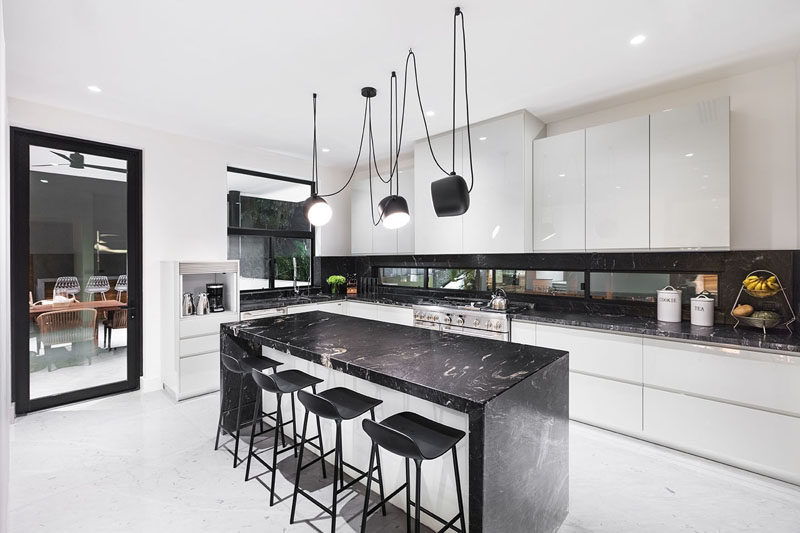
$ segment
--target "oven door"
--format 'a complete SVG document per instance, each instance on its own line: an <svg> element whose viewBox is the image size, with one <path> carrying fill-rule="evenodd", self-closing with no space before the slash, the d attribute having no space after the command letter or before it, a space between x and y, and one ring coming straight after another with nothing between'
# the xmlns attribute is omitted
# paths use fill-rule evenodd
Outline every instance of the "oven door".
<svg viewBox="0 0 800 533"><path fill-rule="evenodd" d="M445 332L471 336L497 340L504 341L510 341L510 333L476 329L450 325L442 325L442 331Z"/></svg>
<svg viewBox="0 0 800 533"><path fill-rule="evenodd" d="M437 331L441 330L440 324L426 321L422 321L414 319L414 326L417 327Z"/></svg>

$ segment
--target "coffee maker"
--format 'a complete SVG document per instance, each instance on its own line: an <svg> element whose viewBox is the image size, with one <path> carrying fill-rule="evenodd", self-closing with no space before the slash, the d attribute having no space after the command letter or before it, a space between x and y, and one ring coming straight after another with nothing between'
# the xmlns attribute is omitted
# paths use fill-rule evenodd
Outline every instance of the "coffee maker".
<svg viewBox="0 0 800 533"><path fill-rule="evenodd" d="M224 284L213 283L215 284L206 284L206 292L208 297L210 312L224 312L223 295Z"/></svg>

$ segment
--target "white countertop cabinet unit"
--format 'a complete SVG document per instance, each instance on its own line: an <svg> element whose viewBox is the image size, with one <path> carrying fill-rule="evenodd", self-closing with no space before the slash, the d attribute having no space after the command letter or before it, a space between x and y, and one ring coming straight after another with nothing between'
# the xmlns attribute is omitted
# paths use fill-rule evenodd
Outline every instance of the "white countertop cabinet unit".
<svg viewBox="0 0 800 533"><path fill-rule="evenodd" d="M180 400L219 390L220 382L219 374L220 324L239 320L239 288L238 283L239 261L219 261L215 262L162 262L162 375L163 387L173 399ZM224 283L224 312L212 313L205 315L182 316L182 294L188 292L194 293L195 299L200 292L205 292L206 283Z"/></svg>
<svg viewBox="0 0 800 533"><path fill-rule="evenodd" d="M730 98L724 97L687 106L663 110L650 116L650 247L654 249L681 249L685 248L726 249L730 248Z"/></svg>
<svg viewBox="0 0 800 533"><path fill-rule="evenodd" d="M649 204L650 200L649 181L649 117L643 116L586 129L586 250L624 250L649 248Z"/></svg>
<svg viewBox="0 0 800 533"><path fill-rule="evenodd" d="M586 247L585 195L586 177L586 169L585 160L586 138L585 129L533 141L533 252L547 252L584 251Z"/></svg>

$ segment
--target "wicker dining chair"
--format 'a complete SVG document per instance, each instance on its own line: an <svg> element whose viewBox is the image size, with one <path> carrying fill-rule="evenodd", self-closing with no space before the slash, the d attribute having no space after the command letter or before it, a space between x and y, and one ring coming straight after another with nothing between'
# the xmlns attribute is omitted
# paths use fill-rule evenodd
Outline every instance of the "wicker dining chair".
<svg viewBox="0 0 800 533"><path fill-rule="evenodd" d="M93 347L97 347L97 332L96 327L97 311L93 309L78 309L74 310L62 310L43 313L35 318L40 331L40 341L44 348L46 357L51 348L56 345L89 342L93 342ZM87 356L87 361L91 366L91 352ZM48 362L48 371L52 371L50 362Z"/></svg>
<svg viewBox="0 0 800 533"><path fill-rule="evenodd" d="M128 326L128 311L124 309L108 311L109 317L103 321L104 329L104 338L103 347L106 348L112 349L111 344L111 336L114 329L126 329Z"/></svg>

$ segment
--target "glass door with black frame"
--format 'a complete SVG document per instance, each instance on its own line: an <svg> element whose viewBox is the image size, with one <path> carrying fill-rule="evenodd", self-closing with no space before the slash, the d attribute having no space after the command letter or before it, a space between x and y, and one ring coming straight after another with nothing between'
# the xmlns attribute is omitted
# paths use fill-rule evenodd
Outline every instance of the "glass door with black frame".
<svg viewBox="0 0 800 533"><path fill-rule="evenodd" d="M19 158L27 159L25 176L14 175L17 201L27 191L27 240L12 253L25 255L25 272L15 271L17 298L24 297L26 306L14 306L19 311L26 310L26 317L15 317L18 326L24 319L25 327L15 328L15 333L25 339L15 339L15 393L18 410L23 412L136 388L138 384L140 343L131 341L131 327L134 317L131 293L139 284L138 268L131 269L131 264L140 262L137 246L132 246L139 231L130 232L130 173L139 166L123 153L115 158L113 149L99 149L93 144L74 140L38 138L33 133L15 148L16 168L21 168ZM23 265L18 257L15 265ZM14 216L23 216L19 209ZM24 283L25 292L18 291ZM139 186L138 176L133 185Z"/></svg>

